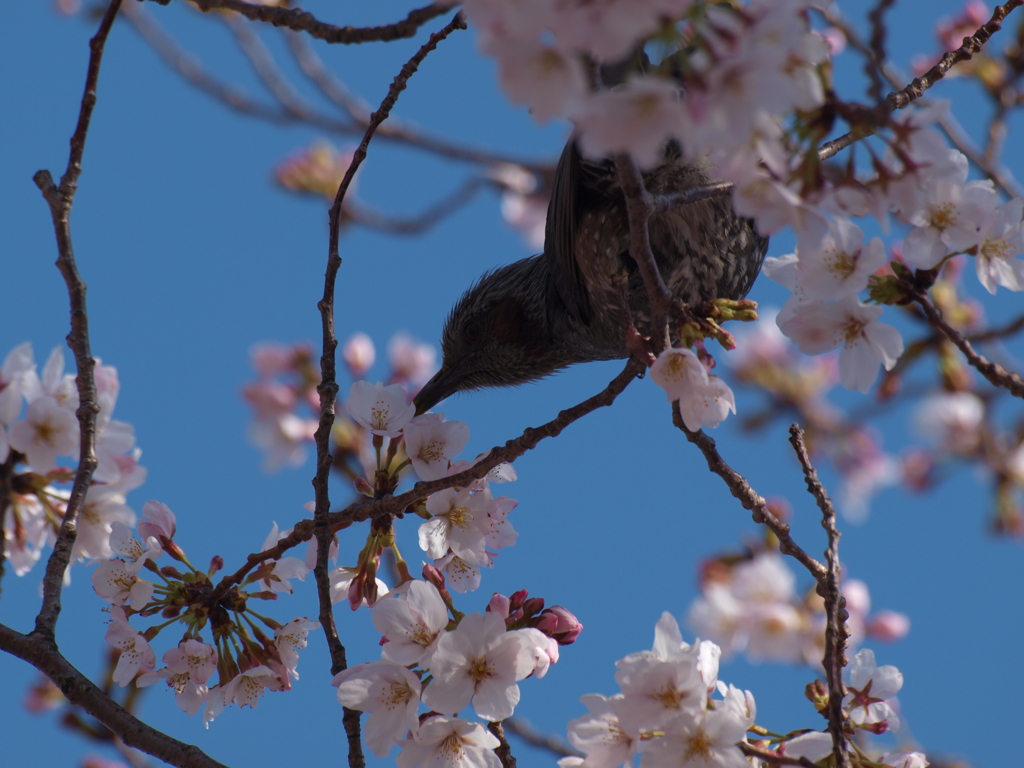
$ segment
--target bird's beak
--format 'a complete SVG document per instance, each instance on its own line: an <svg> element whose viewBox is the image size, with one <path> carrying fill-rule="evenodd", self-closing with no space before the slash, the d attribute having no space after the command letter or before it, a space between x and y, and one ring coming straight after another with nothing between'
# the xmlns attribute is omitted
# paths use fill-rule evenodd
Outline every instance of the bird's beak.
<svg viewBox="0 0 1024 768"><path fill-rule="evenodd" d="M416 406L416 415L420 415L428 411L454 391L450 384L450 374L443 366L424 386L414 398L413 402Z"/></svg>

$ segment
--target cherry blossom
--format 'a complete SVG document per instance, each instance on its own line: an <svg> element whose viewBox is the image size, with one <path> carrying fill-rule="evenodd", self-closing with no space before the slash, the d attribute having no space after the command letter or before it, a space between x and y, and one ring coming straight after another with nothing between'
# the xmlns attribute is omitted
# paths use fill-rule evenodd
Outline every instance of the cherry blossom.
<svg viewBox="0 0 1024 768"><path fill-rule="evenodd" d="M376 435L391 437L397 437L415 414L415 406L407 401L405 390L398 384L386 386L379 382L375 385L365 381L356 381L352 385L345 409L353 419Z"/></svg>
<svg viewBox="0 0 1024 768"><path fill-rule="evenodd" d="M406 333L400 332L393 335L387 346L387 353L389 364L392 370L392 382L403 381L410 383L415 389L423 385L433 374L436 368L436 349L431 345L418 342Z"/></svg>
<svg viewBox="0 0 1024 768"><path fill-rule="evenodd" d="M672 727L676 720L697 718L706 706L706 688L697 668L697 655L691 649L685 653L675 653L667 660L644 654L635 654L618 662L615 678L623 693L626 705L619 716L625 730L630 733L642 730L661 730Z"/></svg>
<svg viewBox="0 0 1024 768"><path fill-rule="evenodd" d="M900 752L883 754L879 759L880 763L891 768L927 768L930 764L924 753L913 751L915 752Z"/></svg>
<svg viewBox="0 0 1024 768"><path fill-rule="evenodd" d="M749 768L749 764L737 744L745 739L747 725L731 708L708 711L698 718L681 718L674 723L673 728L662 737L654 739L641 752L641 768Z"/></svg>
<svg viewBox="0 0 1024 768"><path fill-rule="evenodd" d="M453 553L435 561L434 565L438 571L443 572L448 584L452 589L461 594L478 589L481 582L481 566L491 567L492 562L490 556L485 552L485 560L480 563L469 563Z"/></svg>
<svg viewBox="0 0 1024 768"><path fill-rule="evenodd" d="M355 666L341 672L334 677L332 684L337 687L337 696L340 703L349 708L369 713L364 732L367 746L379 757L385 757L392 747L403 739L409 731L417 732L421 685L419 678L402 664L385 660Z"/></svg>
<svg viewBox="0 0 1024 768"><path fill-rule="evenodd" d="M877 667L874 654L870 649L862 649L854 658L849 668L848 694L844 699L843 705L853 722L859 725L868 725L887 721L890 728L894 728L898 723L895 710L888 700L895 696L903 685L903 676L896 667L889 665Z"/></svg>
<svg viewBox="0 0 1024 768"><path fill-rule="evenodd" d="M903 341L895 327L877 321L883 307L864 305L853 295L827 304L819 301L802 302L795 296L790 298L777 317L777 323L781 331L796 343L802 352L809 354L819 354L842 345L839 364L841 381L847 389L867 392L876 379L879 362L890 371L903 351Z"/></svg>
<svg viewBox="0 0 1024 768"><path fill-rule="evenodd" d="M995 294L997 284L1015 291L1024 290L1024 261L1016 257L1024 252L1024 224L1021 219L1024 214L1024 200L1015 198L988 215L981 223L978 234L978 246L976 256L976 267L979 280L989 293Z"/></svg>
<svg viewBox="0 0 1024 768"><path fill-rule="evenodd" d="M309 571L302 559L290 556L265 561L261 566L262 572L262 578L257 582L262 590L291 594L294 589L289 579L296 578L303 582ZM272 548L282 539L291 533L291 529L280 532L275 521L271 530L261 547L261 552Z"/></svg>
<svg viewBox="0 0 1024 768"><path fill-rule="evenodd" d="M419 544L428 556L435 559L444 557L450 550L466 562L476 564L486 561L485 537L491 533L491 519L488 512L495 506L493 498L488 490L471 493L469 489L457 490L450 488L434 493L427 499L426 509L434 516L419 526Z"/></svg>
<svg viewBox="0 0 1024 768"><path fill-rule="evenodd" d="M829 226L829 232L824 238L819 249L809 252L797 250L796 291L805 299L831 300L854 294L867 287L869 277L886 262L886 251L881 239L876 237L865 246L863 242L864 237L861 229L845 217L836 217Z"/></svg>
<svg viewBox="0 0 1024 768"><path fill-rule="evenodd" d="M376 355L373 343L368 335L358 331L350 336L343 347L343 357L353 378L360 379L364 376L374 364Z"/></svg>
<svg viewBox="0 0 1024 768"><path fill-rule="evenodd" d="M34 373L36 367L31 342L24 342L9 352L4 359L3 364L0 368L0 425L10 425L16 420L21 411L23 394L26 374ZM0 459L6 460L7 456L5 451L0 450Z"/></svg>
<svg viewBox="0 0 1024 768"><path fill-rule="evenodd" d="M360 575L358 569L344 566L340 566L329 573L331 598L332 604L347 600L351 601L350 591L354 587L359 588L359 582L356 578ZM376 577L375 582L378 599L389 593L389 587L380 579ZM365 597L361 597L357 603L352 606L353 610L367 603Z"/></svg>
<svg viewBox="0 0 1024 768"><path fill-rule="evenodd" d="M627 733L620 719L620 714L626 707L625 698L620 694L609 698L599 694L589 694L581 697L581 702L590 710L588 714L570 721L568 725L568 739L573 746L586 754L582 767L587 768L617 768L622 765L631 766L638 747L638 733Z"/></svg>
<svg viewBox="0 0 1024 768"><path fill-rule="evenodd" d="M137 685L141 688L165 679L168 686L175 689L177 705L190 716L196 713L206 700L208 689L206 683L216 670L218 657L216 650L209 644L190 638L184 640L175 648L170 649L164 653L163 660L166 666L158 670L145 673L138 678Z"/></svg>
<svg viewBox="0 0 1024 768"><path fill-rule="evenodd" d="M382 655L384 659L406 665L418 664L428 670L430 666L430 659L436 647L438 640L448 624L448 610L436 587L426 581L414 580L409 584L404 593L391 599L379 600L373 609L372 618L374 625L387 639L382 648Z"/></svg>
<svg viewBox="0 0 1024 768"><path fill-rule="evenodd" d="M131 528L135 523L136 517L134 511L125 504L124 494L109 486L93 486L87 495L78 521L79 525L78 534L71 553L75 559L111 558L110 536L113 526L117 521ZM52 490L52 498L62 497L62 506L67 505L63 498L69 494Z"/></svg>
<svg viewBox="0 0 1024 768"><path fill-rule="evenodd" d="M498 60L498 75L502 88L513 103L527 105L533 118L539 122L545 122L555 116L565 112L567 105L580 98L585 91L586 83L582 66L577 57L535 39L507 38L481 38L481 49Z"/></svg>
<svg viewBox="0 0 1024 768"><path fill-rule="evenodd" d="M731 412L735 413L735 398L730 388L719 377L710 375L695 353L687 349L670 348L663 351L651 367L651 378L665 389L668 400L678 400L680 413L688 430L695 431L705 427L716 427Z"/></svg>
<svg viewBox="0 0 1024 768"><path fill-rule="evenodd" d="M631 78L620 90L596 92L575 105L570 116L580 132L579 143L581 151L588 156L598 158L621 153L629 153L643 169L648 169L658 164L665 144L671 139L682 139L686 115L681 105L677 84L659 77Z"/></svg>
<svg viewBox="0 0 1024 768"><path fill-rule="evenodd" d="M24 454L36 472L46 474L55 468L57 455L74 456L78 452L79 430L78 423L73 413L60 406L54 398L49 396L41 396L30 403L27 410L26 418L13 424L10 429L9 438L10 446Z"/></svg>
<svg viewBox="0 0 1024 768"><path fill-rule="evenodd" d="M533 642L514 631L506 631L504 620L498 614L467 614L456 629L441 636L431 662L431 672L434 678L423 694L424 703L433 710L447 714L457 713L471 702L478 716L488 720L499 721L511 716L520 698L517 682L530 674L534 668Z"/></svg>
<svg viewBox="0 0 1024 768"><path fill-rule="evenodd" d="M114 605L129 604L133 610L140 611L152 598L155 584L137 578L137 570L132 568L135 564L129 564L119 558L102 562L92 574L93 587L98 595Z"/></svg>
<svg viewBox="0 0 1024 768"><path fill-rule="evenodd" d="M915 227L904 239L902 253L904 260L911 266L921 269L933 269L951 252L965 251L979 243L978 225L995 209L996 197L991 181L975 181L962 184L946 179L937 179L928 183L916 205L901 208L906 220Z"/></svg>
<svg viewBox="0 0 1024 768"><path fill-rule="evenodd" d="M255 708L268 687L275 685L277 674L266 665L259 665L244 671L232 678L226 685L222 686L221 697L225 706L234 703L241 707L247 706Z"/></svg>
<svg viewBox="0 0 1024 768"><path fill-rule="evenodd" d="M463 421L444 421L443 413L429 413L414 418L405 430L406 450L414 470L421 480L433 480L445 477L448 473L450 460L464 449L469 439L469 428Z"/></svg>
<svg viewBox="0 0 1024 768"><path fill-rule="evenodd" d="M321 627L319 622L311 621L305 618L298 618L292 620L282 627L277 628L274 633L274 639L281 662L289 674L297 680L299 676L296 670L299 656L298 652L306 647L308 631Z"/></svg>
<svg viewBox="0 0 1024 768"><path fill-rule="evenodd" d="M931 395L921 401L916 410L914 421L918 431L930 439L940 451L963 455L969 454L977 447L980 439L980 428L984 415L984 404L978 396L970 392L940 392Z"/></svg>
<svg viewBox="0 0 1024 768"><path fill-rule="evenodd" d="M398 768L501 768L501 762L493 750L500 745L499 740L481 725L457 718L434 716L423 722L413 734L413 738L401 741L402 750L396 758Z"/></svg>
<svg viewBox="0 0 1024 768"><path fill-rule="evenodd" d="M106 641L120 652L117 663L112 676L113 680L123 687L129 684L139 673L154 669L156 661L155 654L143 635L130 626L123 608L116 606L111 609L112 620L105 636Z"/></svg>
<svg viewBox="0 0 1024 768"><path fill-rule="evenodd" d="M816 763L833 753L833 742L830 733L819 731L808 731L784 742L781 746L780 753L788 757L797 758L805 758L810 761Z"/></svg>

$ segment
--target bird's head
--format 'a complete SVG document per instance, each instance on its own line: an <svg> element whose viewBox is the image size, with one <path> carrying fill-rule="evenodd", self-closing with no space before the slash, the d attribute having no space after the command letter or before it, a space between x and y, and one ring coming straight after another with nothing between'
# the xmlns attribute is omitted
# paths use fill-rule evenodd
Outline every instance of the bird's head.
<svg viewBox="0 0 1024 768"><path fill-rule="evenodd" d="M424 412L455 392L490 387L514 386L544 377L567 365L552 334L545 303L547 270L540 256L522 260L484 274L458 301L447 318L442 336L443 366L415 397L418 413Z"/></svg>

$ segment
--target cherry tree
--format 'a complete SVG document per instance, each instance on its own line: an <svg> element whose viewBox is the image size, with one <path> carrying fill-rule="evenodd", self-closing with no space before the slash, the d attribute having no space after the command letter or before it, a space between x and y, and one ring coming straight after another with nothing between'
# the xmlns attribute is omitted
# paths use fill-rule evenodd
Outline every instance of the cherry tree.
<svg viewBox="0 0 1024 768"><path fill-rule="evenodd" d="M11 340L0 367L0 506L3 601L42 599L0 624L0 647L13 663L39 671L24 706L35 713L59 708L71 733L115 750L82 764L230 765L243 753L202 740L316 689L315 720L336 724L313 754L349 763L512 767L518 758L578 766L942 766L942 751L910 736L916 712L900 703L916 685L955 698L938 663L917 680L886 661L943 602L871 610L871 592L892 551L915 560L907 578L927 589L934 572L970 566L928 560L923 529L894 545L872 529L893 505L882 489L898 486L924 511L946 492L964 515L932 523L947 537L968 527L1002 540L1021 535L1022 435L1014 399L1024 396L1012 345L1024 324L1007 297L1024 288L1024 193L1016 181L1012 134L1023 67L1019 0L990 9L973 0L946 18L915 4L911 18L938 36L931 50L903 51L904 20L883 0L866 12L803 0L708 3L697 0L476 0L435 4L357 27L337 8L298 9L285 2L117 0L94 7L61 0L62 23L94 26L65 169L32 176L51 221L65 297L36 309L65 323L75 374L58 346L44 360L31 341ZM247 384L192 367L196 391L240 388L251 446L239 479L183 392L148 404L192 431L188 453L215 469L216 484L269 488L315 472L309 487L224 509L183 505L168 496L145 501L149 476L190 460L151 448L161 437L127 423L120 378L145 392L146 357L134 373L106 350L117 336L173 368L192 368L174 323L211 323L207 308L180 301L165 348L130 318L93 327L97 299L119 301L91 279L89 255L105 246L91 230L86 257L77 245L78 216L102 219L103 211L73 206L90 188L92 145L120 132L102 117L112 70L130 77L127 27L137 56L159 57L168 80L206 93L189 109L234 111L239 131L289 124L333 136L260 162L290 211L320 210L316 267L301 253L305 303L283 309L319 320L316 344L234 335L254 370ZM465 399L424 414L413 399L438 367L432 343L444 310L491 262L476 260L470 273L433 263L439 283L395 292L401 269L382 255L404 236L445 237L444 251L482 249L459 238L466 211L494 210L529 248L541 249L554 165L487 142L447 137L397 115L419 86L472 112L475 96L458 81L429 82L430 66L445 55L480 71L530 130L572 132L587 158L612 158L628 216L631 251L649 297L651 331L627 361L592 367L588 396L561 390L536 420L504 389L477 394L479 420L462 415ZM664 286L646 230L653 213L724 196L772 242L761 279L779 307L743 298L683 306ZM268 96L256 96L188 53L189 38L219 24ZM660 195L643 180L669 141L715 170L714 182ZM190 281L214 280L224 294L240 289L239 271L276 302L258 261L224 245ZM422 154L430 170L415 181L398 169L375 176L375 157L389 151ZM662 533L681 507L689 517L672 535L692 541L697 557L676 555L667 569L648 561L673 540ZM625 455L677 451L672 474L624 470ZM803 684L755 686L761 668L727 664L735 658L799 671ZM582 703L534 726L522 717L533 701L563 696ZM417 324L389 339L385 369L373 342L399 310ZM346 79L359 68L389 77L375 92L355 93ZM950 638L919 640L974 649L987 643L946 620ZM622 409L635 424L605 423L580 444L571 432ZM287 214L246 210L255 227L287 231ZM598 67L628 60L624 79L605 88ZM152 723L145 709L162 696L178 716ZM715 519L727 516L746 527L700 540ZM223 173L196 161L187 171L197 187ZM583 485L595 489L578 518L563 514ZM83 662L104 642L103 671L93 677ZM662 606L654 615L630 611L631 594ZM448 192L437 181L453 168L470 169ZM961 103L987 114L959 126ZM885 442L910 427L916 436L896 449ZM852 558L840 549L841 530L856 537ZM591 633L601 637L602 656L584 648ZM145 176L157 210L161 180ZM123 257L118 270L130 275L140 259ZM599 538L616 556L596 556Z"/></svg>

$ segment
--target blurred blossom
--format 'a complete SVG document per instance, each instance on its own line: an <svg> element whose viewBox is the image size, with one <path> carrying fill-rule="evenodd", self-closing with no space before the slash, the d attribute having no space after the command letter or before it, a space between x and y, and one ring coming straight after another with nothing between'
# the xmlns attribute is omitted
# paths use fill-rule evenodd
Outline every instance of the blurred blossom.
<svg viewBox="0 0 1024 768"><path fill-rule="evenodd" d="M349 337L343 348L343 356L351 374L356 379L362 379L375 362L375 349L372 341L366 333L356 332Z"/></svg>
<svg viewBox="0 0 1024 768"><path fill-rule="evenodd" d="M343 178L352 161L353 151L338 152L330 143L319 141L304 149L292 154L275 168L275 181L286 189L299 192L306 192L323 196L333 201ZM347 191L349 196L355 192L355 178Z"/></svg>
<svg viewBox="0 0 1024 768"><path fill-rule="evenodd" d="M436 350L432 345L419 342L404 332L397 332L389 341L387 347L388 360L392 370L391 382L407 381L415 387L422 386L433 374L436 368Z"/></svg>
<svg viewBox="0 0 1024 768"><path fill-rule="evenodd" d="M932 441L937 450L963 456L969 455L978 447L981 435L980 429L984 415L984 402L974 394L969 392L941 392L930 395L919 404L916 410L914 420L917 431Z"/></svg>
<svg viewBox="0 0 1024 768"><path fill-rule="evenodd" d="M504 220L522 235L528 245L533 249L538 250L542 249L545 241L545 234L547 210L550 199L549 194L531 195L526 195L507 190L502 194L501 203L501 212Z"/></svg>

